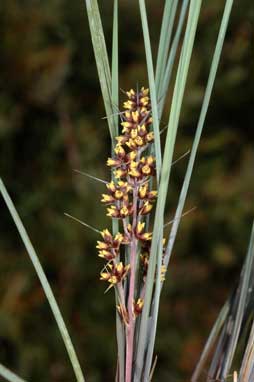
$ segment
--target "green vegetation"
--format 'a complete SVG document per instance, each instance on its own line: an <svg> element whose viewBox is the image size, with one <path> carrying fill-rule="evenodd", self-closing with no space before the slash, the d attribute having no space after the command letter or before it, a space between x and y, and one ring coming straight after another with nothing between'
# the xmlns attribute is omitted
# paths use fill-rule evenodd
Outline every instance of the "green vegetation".
<svg viewBox="0 0 254 382"><path fill-rule="evenodd" d="M64 0L39 3L28 1L3 0L0 5L1 30L0 151L0 174L10 192L24 224L37 250L68 327L88 381L112 380L115 373L114 305L112 295L103 295L103 287L96 278L101 268L93 246L98 236L66 218L63 212L68 212L101 230L108 222L99 203L102 185L74 172L73 169L79 169L109 181L104 163L110 152L110 141L104 111L83 2L76 2L71 5ZM253 133L252 129L253 59L251 52L251 27L254 17L251 1L244 0L234 7L219 69L187 201L186 210L196 206L195 210L182 219L161 301L156 352L158 359L154 380L189 380L211 326L239 274L253 216ZM73 377L61 340L41 288L18 237L5 206L1 204L0 284L3 295L0 314L0 362L29 381L71 381ZM195 47L193 51L177 139L175 159L190 149L199 114L222 13L223 4L217 0L202 8ZM128 89L137 83L151 86L151 78L146 78L145 54L138 5L131 2L119 2L119 48L120 88ZM166 201L166 221L173 219L188 159L187 155L172 168L169 196ZM162 2L146 1L151 41L151 51L156 54L162 15ZM104 1L101 8L106 44L110 48L113 4ZM118 78L114 77L111 85L107 84L107 92L114 90L114 100L117 105ZM114 67L119 67L114 53L118 42L115 38L112 59ZM166 105L171 102L173 86L166 97ZM168 115L163 113L161 125L167 125ZM161 78L157 69L154 79ZM176 50L176 63L180 52ZM177 75L173 69L172 80Z"/></svg>

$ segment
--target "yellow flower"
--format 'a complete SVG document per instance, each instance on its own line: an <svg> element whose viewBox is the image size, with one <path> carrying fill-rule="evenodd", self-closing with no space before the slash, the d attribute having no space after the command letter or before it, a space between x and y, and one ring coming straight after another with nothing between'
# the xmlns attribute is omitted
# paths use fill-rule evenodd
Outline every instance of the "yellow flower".
<svg viewBox="0 0 254 382"><path fill-rule="evenodd" d="M113 276L110 277L108 281L112 284L114 285L118 283L118 281L117 277L113 275Z"/></svg>
<svg viewBox="0 0 254 382"><path fill-rule="evenodd" d="M144 143L143 139L139 136L137 136L134 141L135 141L135 142L138 146L142 146Z"/></svg>
<svg viewBox="0 0 254 382"><path fill-rule="evenodd" d="M166 267L167 266L163 265L161 267L161 273L160 278L161 282L164 281L165 281Z"/></svg>
<svg viewBox="0 0 254 382"><path fill-rule="evenodd" d="M148 112L147 108L144 106L142 106L141 111L142 114L146 113L147 112Z"/></svg>
<svg viewBox="0 0 254 382"><path fill-rule="evenodd" d="M148 189L148 183L146 183L142 185L139 187L139 196L142 200L143 199L146 197Z"/></svg>
<svg viewBox="0 0 254 382"><path fill-rule="evenodd" d="M122 145L123 144L126 142L126 137L123 135L119 136L115 138L117 140L118 144Z"/></svg>
<svg viewBox="0 0 254 382"><path fill-rule="evenodd" d="M146 141L148 142L152 142L154 139L154 133L153 132L149 132L146 136Z"/></svg>
<svg viewBox="0 0 254 382"><path fill-rule="evenodd" d="M101 233L102 236L105 241L112 241L112 236L108 229L104 229Z"/></svg>
<svg viewBox="0 0 254 382"><path fill-rule="evenodd" d="M120 215L123 217L125 217L129 215L129 211L127 207L125 206L123 206L120 210Z"/></svg>
<svg viewBox="0 0 254 382"><path fill-rule="evenodd" d="M142 222L138 222L137 226L136 231L138 234L142 234L141 233L144 229L145 225L144 221L142 224Z"/></svg>
<svg viewBox="0 0 254 382"><path fill-rule="evenodd" d="M134 302L134 308L133 306L134 313L136 316L139 315L142 311L143 306L144 304L144 300L140 298L139 298L135 304Z"/></svg>
<svg viewBox="0 0 254 382"><path fill-rule="evenodd" d="M143 95L143 96L147 96L149 93L149 88L145 89L143 86L141 89L141 91Z"/></svg>
<svg viewBox="0 0 254 382"><path fill-rule="evenodd" d="M125 155L125 151L123 147L119 144L117 144L114 150L116 154L120 156L124 156Z"/></svg>
<svg viewBox="0 0 254 382"><path fill-rule="evenodd" d="M139 163L135 161L131 161L129 165L130 168L133 169L137 168L138 164Z"/></svg>
<svg viewBox="0 0 254 382"><path fill-rule="evenodd" d="M102 197L101 202L106 203L111 203L115 200L114 199L111 195L106 194L102 194Z"/></svg>
<svg viewBox="0 0 254 382"><path fill-rule="evenodd" d="M108 248L108 244L104 242L100 241L97 241L97 245L96 248L101 250L106 249Z"/></svg>
<svg viewBox="0 0 254 382"><path fill-rule="evenodd" d="M114 195L116 199L121 199L123 196L123 192L119 190L117 190Z"/></svg>
<svg viewBox="0 0 254 382"><path fill-rule="evenodd" d="M116 179L118 179L124 176L125 175L125 171L121 169L118 169L114 171L114 175Z"/></svg>
<svg viewBox="0 0 254 382"><path fill-rule="evenodd" d="M129 157L131 161L135 160L137 155L137 152L136 151L132 151L129 153Z"/></svg>
<svg viewBox="0 0 254 382"><path fill-rule="evenodd" d="M123 239L124 241L124 237L121 233L117 233L115 236L114 241L116 241L120 243L122 243Z"/></svg>
<svg viewBox="0 0 254 382"><path fill-rule="evenodd" d="M115 259L115 255L109 251L105 250L101 250L101 252L100 250L98 256L105 259L109 261L113 259L114 257Z"/></svg>
<svg viewBox="0 0 254 382"><path fill-rule="evenodd" d="M110 274L106 272L101 272L100 275L100 280L108 281L110 277Z"/></svg>
<svg viewBox="0 0 254 382"><path fill-rule="evenodd" d="M126 128L131 128L132 127L132 123L127 121L123 121L122 123L121 121L121 126L122 126Z"/></svg>
<svg viewBox="0 0 254 382"><path fill-rule="evenodd" d="M134 111L133 113L132 111L132 117L133 121L137 123L139 118L139 112L138 111Z"/></svg>
<svg viewBox="0 0 254 382"><path fill-rule="evenodd" d="M154 164L155 160L155 158L154 157L150 155L150 156L147 157L147 164L150 165Z"/></svg>
<svg viewBox="0 0 254 382"><path fill-rule="evenodd" d="M126 144L129 148L133 150L134 149L136 148L136 145L133 139L131 137L126 143Z"/></svg>
<svg viewBox="0 0 254 382"><path fill-rule="evenodd" d="M126 189L126 193L127 192L131 190L131 186L127 183L129 182L125 182L121 180L119 180L118 183L117 183L121 190L122 189Z"/></svg>
<svg viewBox="0 0 254 382"><path fill-rule="evenodd" d="M132 139L134 139L138 136L138 132L137 129L132 129L130 134Z"/></svg>
<svg viewBox="0 0 254 382"><path fill-rule="evenodd" d="M135 92L133 89L130 89L130 90L126 92L127 95L130 99L133 95L134 97L136 93Z"/></svg>
<svg viewBox="0 0 254 382"><path fill-rule="evenodd" d="M135 102L129 100L125 102L124 101L123 106L126 110L127 109L131 110L135 105Z"/></svg>
<svg viewBox="0 0 254 382"><path fill-rule="evenodd" d="M111 182L106 184L106 188L107 187L109 191L114 192L116 191L116 189L115 185L113 181L111 181Z"/></svg>
<svg viewBox="0 0 254 382"><path fill-rule="evenodd" d="M149 102L149 97L145 96L146 97L142 97L140 100L141 103L145 106L147 106Z"/></svg>
<svg viewBox="0 0 254 382"><path fill-rule="evenodd" d="M140 126L138 126L138 132L142 135L144 135L146 132L146 126L144 125Z"/></svg>
<svg viewBox="0 0 254 382"><path fill-rule="evenodd" d="M107 162L107 166L116 166L120 164L119 160L111 158L108 158Z"/></svg>
<svg viewBox="0 0 254 382"><path fill-rule="evenodd" d="M140 177L140 172L136 169L134 168L130 170L129 169L128 173L130 176L135 177Z"/></svg>
<svg viewBox="0 0 254 382"><path fill-rule="evenodd" d="M150 202L149 204L149 201L145 201L143 205L140 210L139 214L142 215L148 214L151 210L152 210L153 206Z"/></svg>
<svg viewBox="0 0 254 382"><path fill-rule="evenodd" d="M118 211L116 207L116 206L113 205L108 208L107 207L108 214L107 212L107 216L112 217L118 217Z"/></svg>
<svg viewBox="0 0 254 382"><path fill-rule="evenodd" d="M149 165L146 165L142 167L142 173L146 175L149 175L151 172L151 167L150 169Z"/></svg>
<svg viewBox="0 0 254 382"><path fill-rule="evenodd" d="M142 234L140 238L143 240L148 241L150 241L152 238L152 233L148 232L143 234Z"/></svg>
<svg viewBox="0 0 254 382"><path fill-rule="evenodd" d="M150 191L148 194L148 198L151 199L153 199L157 197L158 193L158 192L154 190L155 191Z"/></svg>

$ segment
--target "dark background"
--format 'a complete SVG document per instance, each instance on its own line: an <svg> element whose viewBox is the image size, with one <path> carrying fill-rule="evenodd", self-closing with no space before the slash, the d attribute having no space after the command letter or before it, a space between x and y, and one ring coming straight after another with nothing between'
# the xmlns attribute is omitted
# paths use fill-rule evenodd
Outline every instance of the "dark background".
<svg viewBox="0 0 254 382"><path fill-rule="evenodd" d="M110 142L98 80L85 9L84 1L50 0L0 0L0 174L9 190L45 269L68 326L88 382L113 381L116 360L114 296L112 292L104 294L105 285L97 280L102 263L95 251L97 235L65 217L63 212L68 212L101 229L111 224L98 200L104 189L101 184L74 173L72 169L79 169L109 180L109 172L105 164L110 152ZM254 8L252 0L240 0L235 2L189 193L186 209L196 206L196 210L183 218L177 239L161 302L156 350L158 362L154 380L178 382L188 381L212 325L221 306L237 280L246 250L254 211L253 198L254 194L253 173L254 155L253 144L254 58L253 54L254 30ZM1 199L0 238L0 362L17 372L29 381L75 381L60 335L49 307L29 259L3 201ZM175 159L190 148L196 125L222 12L223 0L204 1L195 45L177 140ZM137 1L120 0L120 87L126 89L147 83L142 35ZM165 221L172 219L187 162L186 157L173 167ZM161 22L163 1L147 1L147 5L153 46L156 54ZM112 1L99 1L108 47L110 52L112 14Z"/></svg>

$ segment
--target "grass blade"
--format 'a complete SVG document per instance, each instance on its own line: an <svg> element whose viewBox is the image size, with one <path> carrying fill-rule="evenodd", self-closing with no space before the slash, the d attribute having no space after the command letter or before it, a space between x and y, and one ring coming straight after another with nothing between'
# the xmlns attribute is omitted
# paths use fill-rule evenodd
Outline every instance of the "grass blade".
<svg viewBox="0 0 254 382"><path fill-rule="evenodd" d="M158 91L158 99L160 100L159 107L159 118L161 118L165 102L168 89L174 64L178 46L179 46L179 43L182 31L184 24L184 22L188 7L189 3L189 0L183 0L180 14L176 31L172 44L170 51L170 52L164 74L163 80Z"/></svg>
<svg viewBox="0 0 254 382"><path fill-rule="evenodd" d="M236 348L239 336L244 313L246 305L246 301L247 299L250 280L251 272L253 268L254 260L254 223L253 223L250 241L246 260L243 271L243 276L240 288L240 292L237 310L230 338L228 347L226 353L225 360L223 364L221 375L223 379L228 375L232 363Z"/></svg>
<svg viewBox="0 0 254 382"><path fill-rule="evenodd" d="M166 0L164 8L162 24L161 29L159 45L157 57L156 70L155 79L157 94L160 95L161 83L164 77L166 65L169 49L172 33L178 2L178 0ZM157 98L160 99L160 97Z"/></svg>
<svg viewBox="0 0 254 382"><path fill-rule="evenodd" d="M157 178L157 183L159 184L160 173L161 169L161 149L160 138L159 123L157 101L156 88L155 83L153 63L151 47L149 32L147 17L145 4L145 0L139 0L140 12L142 25L144 42L145 47L147 70L149 83L151 104L152 108L153 125L154 135L155 154L156 158Z"/></svg>
<svg viewBox="0 0 254 382"><path fill-rule="evenodd" d="M111 95L112 97L111 90L112 88L110 70L107 51L105 41L102 24L99 11L97 0L86 0L86 6L87 10L88 18L92 41L95 57L101 89L104 102L109 129L112 141L117 134L117 125L115 125L115 120L113 115L116 110L114 110Z"/></svg>
<svg viewBox="0 0 254 382"><path fill-rule="evenodd" d="M162 254L163 250L162 245L162 236L161 238L158 250L158 257L156 271L155 289L152 307L151 322L152 323L151 328L149 331L150 334L148 340L147 349L147 353L145 362L144 373L144 381L148 380L150 372L150 370L152 374L152 363L154 348L156 334L158 317L159 304L160 300L161 280L161 276Z"/></svg>
<svg viewBox="0 0 254 382"><path fill-rule="evenodd" d="M119 62L118 55L119 57L118 48L118 0L114 0L113 19L113 27L112 48L112 68L111 72L112 80L112 86L111 90L112 96L112 102L114 106L118 109L119 103ZM115 135L118 135L118 115L119 114L115 113L114 118L115 131Z"/></svg>
<svg viewBox="0 0 254 382"><path fill-rule="evenodd" d="M221 310L217 319L211 331L204 348L202 352L201 356L197 364L191 379L191 382L197 382L204 368L206 362L213 348L218 337L222 327L224 324L229 311L229 302L227 301Z"/></svg>
<svg viewBox="0 0 254 382"><path fill-rule="evenodd" d="M114 0L113 15L113 25L112 48L112 78L111 91L112 103L118 111L119 105L119 54L118 49L119 51L118 42L118 0ZM118 126L119 118L118 113L114 113L113 117L115 129L114 133L114 137L118 135ZM118 220L113 218L112 223L113 234L117 234L119 227ZM114 143L112 141L112 155L114 155L113 149ZM113 178L113 172L112 175Z"/></svg>
<svg viewBox="0 0 254 382"><path fill-rule="evenodd" d="M112 102L118 110L119 104L119 67L118 28L118 0L114 0L113 17L113 26L112 49L112 66L111 64L112 88L111 90L112 94ZM124 329L123 324L117 311L116 314L116 332L118 355L118 370L117 381L124 381L125 363L125 342ZM117 219L112 219L112 230L114 235L118 232L119 228L119 224ZM115 131L115 135L118 135L118 120L119 118L117 113L115 113L114 118ZM118 303L117 298L117 293L115 290L115 295L116 303Z"/></svg>
<svg viewBox="0 0 254 382"><path fill-rule="evenodd" d="M158 314L161 287L160 274L162 258L162 232L160 239L158 243L157 260L156 269L157 269L156 278L156 284L154 297L152 311L152 320L153 324L149 338L147 359L146 360L146 369L145 373L147 376L151 367L154 346L156 333ZM191 46L183 45L182 53L185 58L185 65L186 72L181 67L181 59L179 65L179 70L183 70L182 74L186 73L185 80L179 88L180 94L182 90L182 100L187 76L190 59L194 41L196 28L199 15L199 11L201 6L201 1L198 9L196 9L197 13L192 13L193 7L194 7L193 3L190 8L189 19L188 18L189 23L186 28L186 34L187 38L185 41ZM167 153L167 142L166 145L164 157L166 157L163 161L163 167L168 154L170 163L172 166L172 157L173 155L174 143L171 148ZM192 40L188 40L189 37L187 33L191 32L187 27L193 27L194 22L194 28L191 35ZM176 118L175 129L175 135L173 139L175 139L178 123ZM167 188L165 188L163 195L166 196ZM167 169L168 173L168 178L171 170ZM178 121L180 114L180 108L179 110ZM170 127L170 120L169 125ZM164 206L163 209L164 212Z"/></svg>
<svg viewBox="0 0 254 382"><path fill-rule="evenodd" d="M43 269L41 265L38 257L30 240L21 220L9 195L5 187L3 182L0 177L0 191L11 215L31 260L40 281L43 289L47 298L53 314L56 321L70 359L76 378L78 382L83 382L85 381L79 362L70 337L65 324L59 308Z"/></svg>
<svg viewBox="0 0 254 382"><path fill-rule="evenodd" d="M223 308L212 330L192 377L191 382L197 382L206 361L213 348L215 342L219 332L221 332L215 351L213 351L213 355L209 370L209 376L212 378L223 380L229 375L232 362L234 358L236 349L240 335L240 331L243 335L243 323L248 321L246 314L248 307L247 303L252 303L252 299L248 294L251 283L251 274L253 274L254 262L254 223L253 223L250 241L245 262L241 274L239 285ZM253 365L253 340L254 330L252 324L252 327L245 353L240 372L240 381L245 382L249 382L253 379L247 379L251 376ZM253 322L253 308L251 305L249 308L251 319ZM223 330L220 329L223 325Z"/></svg>
<svg viewBox="0 0 254 382"><path fill-rule="evenodd" d="M152 241L147 278L147 282L144 305L141 318L140 337L137 354L136 364L137 364L134 381L140 381L142 361L145 353L145 344L144 340L148 334L147 330L148 318L150 310L153 290L155 271L158 258L158 249L160 241L162 237L163 227L163 218L166 198L172 160L177 129L178 128L180 113L186 82L194 41L201 4L201 0L192 0L190 6L189 14L184 41L179 64L177 74L168 126L166 142L161 173L157 204L156 208Z"/></svg>
<svg viewBox="0 0 254 382"><path fill-rule="evenodd" d="M26 382L26 381L18 376L7 368L1 364L0 365L0 375L8 381L11 382Z"/></svg>
<svg viewBox="0 0 254 382"><path fill-rule="evenodd" d="M239 381L246 382L252 381L251 380L251 375L253 371L254 365L254 321L253 321L251 330L248 342L246 348L239 375Z"/></svg>
<svg viewBox="0 0 254 382"><path fill-rule="evenodd" d="M181 191L175 216L173 225L170 234L166 251L165 258L165 264L167 268L168 265L177 233L186 198L194 165L198 147L206 116L217 71L226 32L230 14L232 8L233 0L227 0L224 11L213 57L210 71L207 86L206 88L197 128L195 135L191 152L187 168L183 185Z"/></svg>

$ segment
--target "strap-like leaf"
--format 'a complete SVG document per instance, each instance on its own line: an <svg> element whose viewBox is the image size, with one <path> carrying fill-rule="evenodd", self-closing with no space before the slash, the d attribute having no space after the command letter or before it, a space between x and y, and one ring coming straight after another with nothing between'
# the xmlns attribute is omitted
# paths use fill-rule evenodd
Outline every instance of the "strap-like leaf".
<svg viewBox="0 0 254 382"><path fill-rule="evenodd" d="M176 134L179 122L180 113L186 82L197 25L201 4L201 0L192 0L190 6L189 14L184 41L179 64L177 74L169 120L164 154L161 173L157 203L155 215L152 244L147 277L145 299L142 313L136 362L135 378L134 379L135 382L140 381L142 370L143 361L145 353L145 340L148 335L147 329L149 313L150 313L156 265L158 260L158 251L159 243L162 237L163 225L163 217L167 192Z"/></svg>
<svg viewBox="0 0 254 382"><path fill-rule="evenodd" d="M0 365L0 375L6 380L10 382L26 382L26 381L18 376L10 370L1 364Z"/></svg>
<svg viewBox="0 0 254 382"><path fill-rule="evenodd" d="M221 329L225 322L227 315L229 311L229 303L228 300L221 310L217 319L211 331L204 348L202 352L201 356L197 364L191 379L191 382L197 382L202 373L204 369L205 363L207 360L212 350L221 330Z"/></svg>
<svg viewBox="0 0 254 382"><path fill-rule="evenodd" d="M79 362L70 337L59 308L49 283L47 279L44 271L41 265L38 257L21 220L9 195L0 177L0 191L8 208L26 249L40 281L45 294L47 298L53 314L57 324L62 337L71 362L76 378L78 382L83 382L85 381Z"/></svg>
<svg viewBox="0 0 254 382"><path fill-rule="evenodd" d="M110 70L107 51L105 41L103 29L98 6L97 0L86 0L86 5L91 35L92 41L95 57L101 89L105 107L108 124L112 141L114 144L114 138L117 134L117 127L115 124L114 113L118 111L114 109L112 102L112 95L111 90L112 90Z"/></svg>
<svg viewBox="0 0 254 382"><path fill-rule="evenodd" d="M176 13L178 2L178 0L166 0L164 8L162 23L160 37L156 66L156 71L155 78L157 94L159 95L161 91L162 83L165 75L165 71L171 39L172 32ZM160 100L160 97L157 98Z"/></svg>
<svg viewBox="0 0 254 382"><path fill-rule="evenodd" d="M158 98L157 100L155 81L151 47L147 17L145 4L145 0L139 0L140 12L142 24L143 33L146 56L147 70L149 83L152 112L153 123L154 137L154 141L155 149L156 163L157 183L159 183L160 174L161 168L161 154L160 133L159 129L158 106Z"/></svg>
<svg viewBox="0 0 254 382"><path fill-rule="evenodd" d="M183 211L194 165L198 147L200 140L209 104L214 83L217 71L226 32L230 14L232 8L233 0L227 0L224 11L214 53L204 97L202 105L199 119L195 135L187 168L176 211L174 218L174 222L171 230L166 251L165 258L165 264L167 268L169 262L173 247Z"/></svg>

